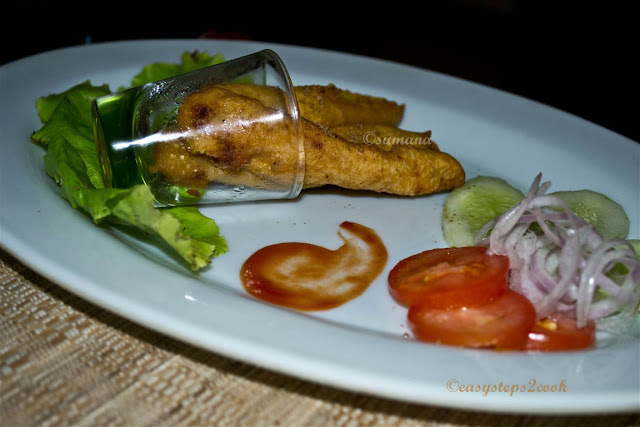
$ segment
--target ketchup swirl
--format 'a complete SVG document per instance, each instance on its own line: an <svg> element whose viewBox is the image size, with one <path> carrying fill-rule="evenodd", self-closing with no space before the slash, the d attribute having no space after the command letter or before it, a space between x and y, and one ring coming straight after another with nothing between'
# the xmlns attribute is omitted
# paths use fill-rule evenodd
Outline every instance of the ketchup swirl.
<svg viewBox="0 0 640 427"><path fill-rule="evenodd" d="M374 230L355 223L345 221L341 224L338 233L344 244L336 250L332 250L312 244L296 242L279 243L262 248L249 257L242 266L241 278L246 291L255 297L273 304L306 311L325 310L337 307L361 295L383 270L388 258L388 253L382 241Z"/></svg>

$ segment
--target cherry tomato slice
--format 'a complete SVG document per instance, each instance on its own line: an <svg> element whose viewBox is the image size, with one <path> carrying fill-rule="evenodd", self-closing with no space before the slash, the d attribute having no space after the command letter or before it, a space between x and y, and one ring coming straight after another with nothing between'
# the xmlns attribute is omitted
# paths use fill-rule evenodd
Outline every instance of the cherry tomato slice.
<svg viewBox="0 0 640 427"><path fill-rule="evenodd" d="M567 351L584 349L592 346L595 341L595 323L592 321L588 322L586 326L578 328L575 320L563 315L557 314L536 322L529 334L525 349L531 351Z"/></svg>
<svg viewBox="0 0 640 427"><path fill-rule="evenodd" d="M483 247L462 247L429 250L402 260L391 271L388 278L390 295L397 301L405 306L424 305L434 308L446 308L478 306L486 303L503 293L508 288L508 278L509 262L507 256L487 255L487 249Z"/></svg>
<svg viewBox="0 0 640 427"><path fill-rule="evenodd" d="M520 350L527 343L528 335L536 320L536 313L534 307L527 298L512 290L506 290L501 296L481 306L446 309L441 309L425 306L413 306L409 309L408 316L409 325L416 336L419 340L446 345L479 348L494 348L498 350Z"/></svg>

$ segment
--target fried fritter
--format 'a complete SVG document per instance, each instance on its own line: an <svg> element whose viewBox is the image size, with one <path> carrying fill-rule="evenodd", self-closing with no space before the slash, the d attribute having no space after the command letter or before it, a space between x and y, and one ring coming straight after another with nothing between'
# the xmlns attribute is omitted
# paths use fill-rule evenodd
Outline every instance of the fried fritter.
<svg viewBox="0 0 640 427"><path fill-rule="evenodd" d="M317 125L329 127L360 124L375 124L393 126L399 126L404 114L404 106L383 98L360 94L338 88L334 85L325 85L296 86L295 93L297 98L301 116Z"/></svg>
<svg viewBox="0 0 640 427"><path fill-rule="evenodd" d="M291 121L271 121L274 111L254 97L244 96L233 90L218 86L195 93L186 98L177 115L177 128L186 134L183 140L160 145L155 151L153 171L161 174L171 181L185 185L203 185L211 181L235 184L269 186L286 186L299 153ZM456 159L433 146L426 149L422 146L396 144L391 147L380 146L376 144L356 143L306 118L301 118L301 127L306 159L303 189L332 185L345 188L413 196L447 190L462 185L465 177L464 171ZM390 131L390 125L379 126L378 130ZM350 127L361 132L368 127Z"/></svg>
<svg viewBox="0 0 640 427"><path fill-rule="evenodd" d="M435 149L426 149L421 146L411 145L395 145L389 148L372 144L354 143L328 130L307 121L303 125L307 165L304 183L304 188L309 188L332 185L355 190L369 190L377 192L409 196L423 195L454 188L463 184L465 177L464 170L456 159L450 155Z"/></svg>
<svg viewBox="0 0 640 427"><path fill-rule="evenodd" d="M352 92L338 88L332 84L327 85L294 86L294 90L298 103L300 116L320 126L328 127L377 124L393 127L399 126L404 114L404 105L382 98ZM247 84L223 84L222 86L238 94L250 97L258 100L267 107L274 107L282 103L283 93L276 88Z"/></svg>

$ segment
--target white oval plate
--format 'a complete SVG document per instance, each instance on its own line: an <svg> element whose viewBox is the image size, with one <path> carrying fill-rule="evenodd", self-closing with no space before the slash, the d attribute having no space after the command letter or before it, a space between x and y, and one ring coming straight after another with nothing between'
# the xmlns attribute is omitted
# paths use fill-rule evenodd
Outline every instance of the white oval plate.
<svg viewBox="0 0 640 427"><path fill-rule="evenodd" d="M445 194L410 199L330 190L310 191L294 201L206 207L202 212L216 219L228 241L230 252L214 260L210 268L196 276L176 266L166 252L94 224L60 197L58 188L43 170L43 150L29 141L29 135L40 126L35 107L37 97L59 92L88 79L94 84L125 85L147 62L178 62L181 52L197 50L224 54L227 60L269 47L281 55L296 85L332 83L354 91L382 96L407 104L403 128L422 131L430 129L441 148L459 159L470 177L480 174L498 175L525 190L538 172L553 183L552 190L588 188L605 193L623 205L632 221L631 237L639 237L639 172L640 144L573 116L525 99L458 79L399 64L333 52L289 46L247 42L192 40L105 43L52 51L7 64L0 69L0 106L2 153L0 157L0 235L3 246L30 267L69 290L112 311L168 335L239 360L323 384L403 401L487 411L539 413L589 413L637 410L640 406L640 341L637 335L599 338L597 348L587 351L556 354L499 353L434 346L406 339L405 310L394 303L386 291L386 275L404 257L431 248L444 246L439 219ZM339 308L318 314L297 313L259 302L246 295L239 280L240 265L252 252L266 245L286 241L302 241L335 248L341 243L337 234L339 224L346 219L376 229L391 254L384 272L363 296Z"/></svg>

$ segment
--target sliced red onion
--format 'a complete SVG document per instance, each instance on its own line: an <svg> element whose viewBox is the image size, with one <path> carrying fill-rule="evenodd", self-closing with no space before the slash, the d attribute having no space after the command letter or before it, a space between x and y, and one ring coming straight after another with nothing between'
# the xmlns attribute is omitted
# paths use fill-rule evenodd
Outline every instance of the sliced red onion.
<svg viewBox="0 0 640 427"><path fill-rule="evenodd" d="M632 246L624 239L605 240L592 226L579 216L572 213L566 203L560 198L545 194L551 183L547 182L541 183L542 174L538 174L523 200L483 226L476 237L477 244L487 246L490 253L508 256L510 263L510 279L511 287L529 298L536 308L538 318L544 318L558 311L574 317L579 328L586 325L589 320L596 320L599 326L612 332L619 333L632 325L640 304L640 262ZM616 272L615 267L623 266L623 272Z"/></svg>

